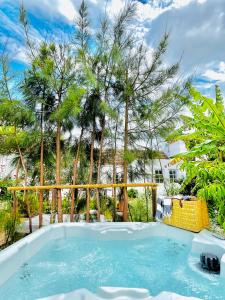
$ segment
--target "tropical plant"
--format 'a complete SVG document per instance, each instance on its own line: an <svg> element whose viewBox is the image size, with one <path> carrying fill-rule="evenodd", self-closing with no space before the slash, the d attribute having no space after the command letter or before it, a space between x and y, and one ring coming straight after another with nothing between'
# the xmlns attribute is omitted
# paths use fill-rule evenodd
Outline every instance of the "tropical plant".
<svg viewBox="0 0 225 300"><path fill-rule="evenodd" d="M181 127L174 132L169 138L169 140L183 140L185 143L188 150L186 153L180 154L174 159L175 161L179 160L183 161L182 167L186 172L186 178L184 181L183 186L191 182L194 183L193 191L199 196L209 201L213 201L215 207L218 211L218 222L225 230L225 216L224 212L225 202L225 126L225 109L223 100L218 85L216 88L216 99L209 98L203 95L191 86L189 86L189 97L184 100L188 102L188 107L190 111L190 115L183 115L181 119L183 123Z"/></svg>
<svg viewBox="0 0 225 300"><path fill-rule="evenodd" d="M143 196L139 196L139 197L134 199L129 202L129 206L130 220L136 222L148 222L152 220L151 215L151 209L150 207L146 205L146 200L144 194Z"/></svg>
<svg viewBox="0 0 225 300"><path fill-rule="evenodd" d="M131 198L137 198L138 196L138 190L132 188L128 190L128 197Z"/></svg>

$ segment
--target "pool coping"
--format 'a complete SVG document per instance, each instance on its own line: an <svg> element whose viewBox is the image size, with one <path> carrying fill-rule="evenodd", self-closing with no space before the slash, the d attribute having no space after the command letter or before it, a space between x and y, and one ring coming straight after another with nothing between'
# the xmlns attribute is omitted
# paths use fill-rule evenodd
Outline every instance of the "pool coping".
<svg viewBox="0 0 225 300"><path fill-rule="evenodd" d="M177 239L185 243L191 243L191 251L194 253L199 254L203 252L211 252L218 256L221 262L221 269L220 276L225 277L225 241L216 238L213 234L206 230L204 230L199 233L194 233L180 229L157 222L147 223L135 223L131 222L121 223L107 223L93 223L89 224L85 223L64 223L49 225L38 230L22 239L0 252L0 286L24 263L31 257L37 253L49 240L68 237L83 237L85 236L90 239L112 240L135 239L135 240L153 236L164 236ZM125 292L123 288L118 287L121 291L122 295L126 295L127 299L155 299L150 296L144 298L140 293L139 289L135 289L140 296L139 298L132 298L132 291ZM113 297L113 293L108 292L103 295L108 294L110 298L102 298L102 291L100 287L100 295L93 295L94 299L116 299L120 296L117 292L114 298ZM198 299L196 298L177 298L176 294L174 294L171 299ZM54 299L67 299L65 294L59 298L56 295ZM164 294L163 298L155 298L158 299L166 299ZM49 300L54 298L44 298ZM92 299L90 298L80 298L83 299Z"/></svg>

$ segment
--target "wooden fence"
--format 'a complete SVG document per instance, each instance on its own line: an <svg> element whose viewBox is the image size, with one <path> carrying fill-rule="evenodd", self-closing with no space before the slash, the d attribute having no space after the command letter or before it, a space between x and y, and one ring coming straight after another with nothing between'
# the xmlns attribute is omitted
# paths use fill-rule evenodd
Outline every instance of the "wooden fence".
<svg viewBox="0 0 225 300"><path fill-rule="evenodd" d="M52 192L52 201L58 204L58 217L59 222L63 222L62 213L62 209L59 209L59 205L61 205L60 200L59 194L61 194L61 190L65 189L73 191L77 189L84 189L88 191L100 189L111 188L116 190L116 188L124 188L125 191L129 187L142 187L146 188L151 189L152 195L152 215L154 220L156 213L157 184L153 183L119 183L117 184L89 184L81 185L83 184L75 185L60 185L38 186L22 186L8 187L8 191L11 191L13 194L13 208L16 213L17 207L17 202L16 191L24 191L24 193L29 191L33 191L37 192L51 190ZM90 200L87 196L86 211L86 221L89 222L90 220ZM43 220L42 215L43 211L42 210L42 205L39 208L39 227L41 227ZM123 205L123 216L128 216L128 205ZM70 220L73 220L74 211L71 209L71 216ZM125 218L123 218L123 221L129 221Z"/></svg>

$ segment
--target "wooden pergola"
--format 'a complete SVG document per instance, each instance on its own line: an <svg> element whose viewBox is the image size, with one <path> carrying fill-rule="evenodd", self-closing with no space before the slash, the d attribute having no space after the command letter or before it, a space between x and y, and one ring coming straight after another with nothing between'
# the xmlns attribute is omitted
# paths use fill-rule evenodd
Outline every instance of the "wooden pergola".
<svg viewBox="0 0 225 300"><path fill-rule="evenodd" d="M13 195L13 207L15 212L17 209L17 202L16 191L23 191L25 192L30 191L34 191L38 193L39 191L50 190L52 191L52 201L57 204L57 199L58 191L65 189L69 190L84 189L89 190L100 189L111 188L115 189L118 188L122 188L126 189L129 187L143 187L151 189L152 195L152 213L153 219L155 219L156 213L157 183L121 183L115 184L111 183L109 184L88 184L82 185L84 184L72 185L59 185L37 186L22 186L8 187L8 191L11 191ZM89 199L87 196L86 211L87 211L86 216L86 222L90 222L90 206ZM123 221L128 221L127 217L128 215L128 211L124 211L128 209L128 205L123 205ZM42 212L42 207L39 207L39 227L41 227L43 219L42 216L43 210ZM59 222L63 221L62 215L62 211L58 209L58 218ZM71 216L70 221L73 221L74 212L71 208ZM126 199L123 200L126 201Z"/></svg>

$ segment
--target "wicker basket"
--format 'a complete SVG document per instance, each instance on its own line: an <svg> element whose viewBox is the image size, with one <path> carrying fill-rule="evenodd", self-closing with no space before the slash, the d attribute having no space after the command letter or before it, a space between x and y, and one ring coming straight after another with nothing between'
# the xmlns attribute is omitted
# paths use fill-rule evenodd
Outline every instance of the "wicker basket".
<svg viewBox="0 0 225 300"><path fill-rule="evenodd" d="M163 221L164 221L165 224L177 227L194 232L199 232L203 229L208 227L209 225L209 219L207 206L205 200L199 199L189 201L173 199L172 202L172 213L171 217L165 217Z"/></svg>

